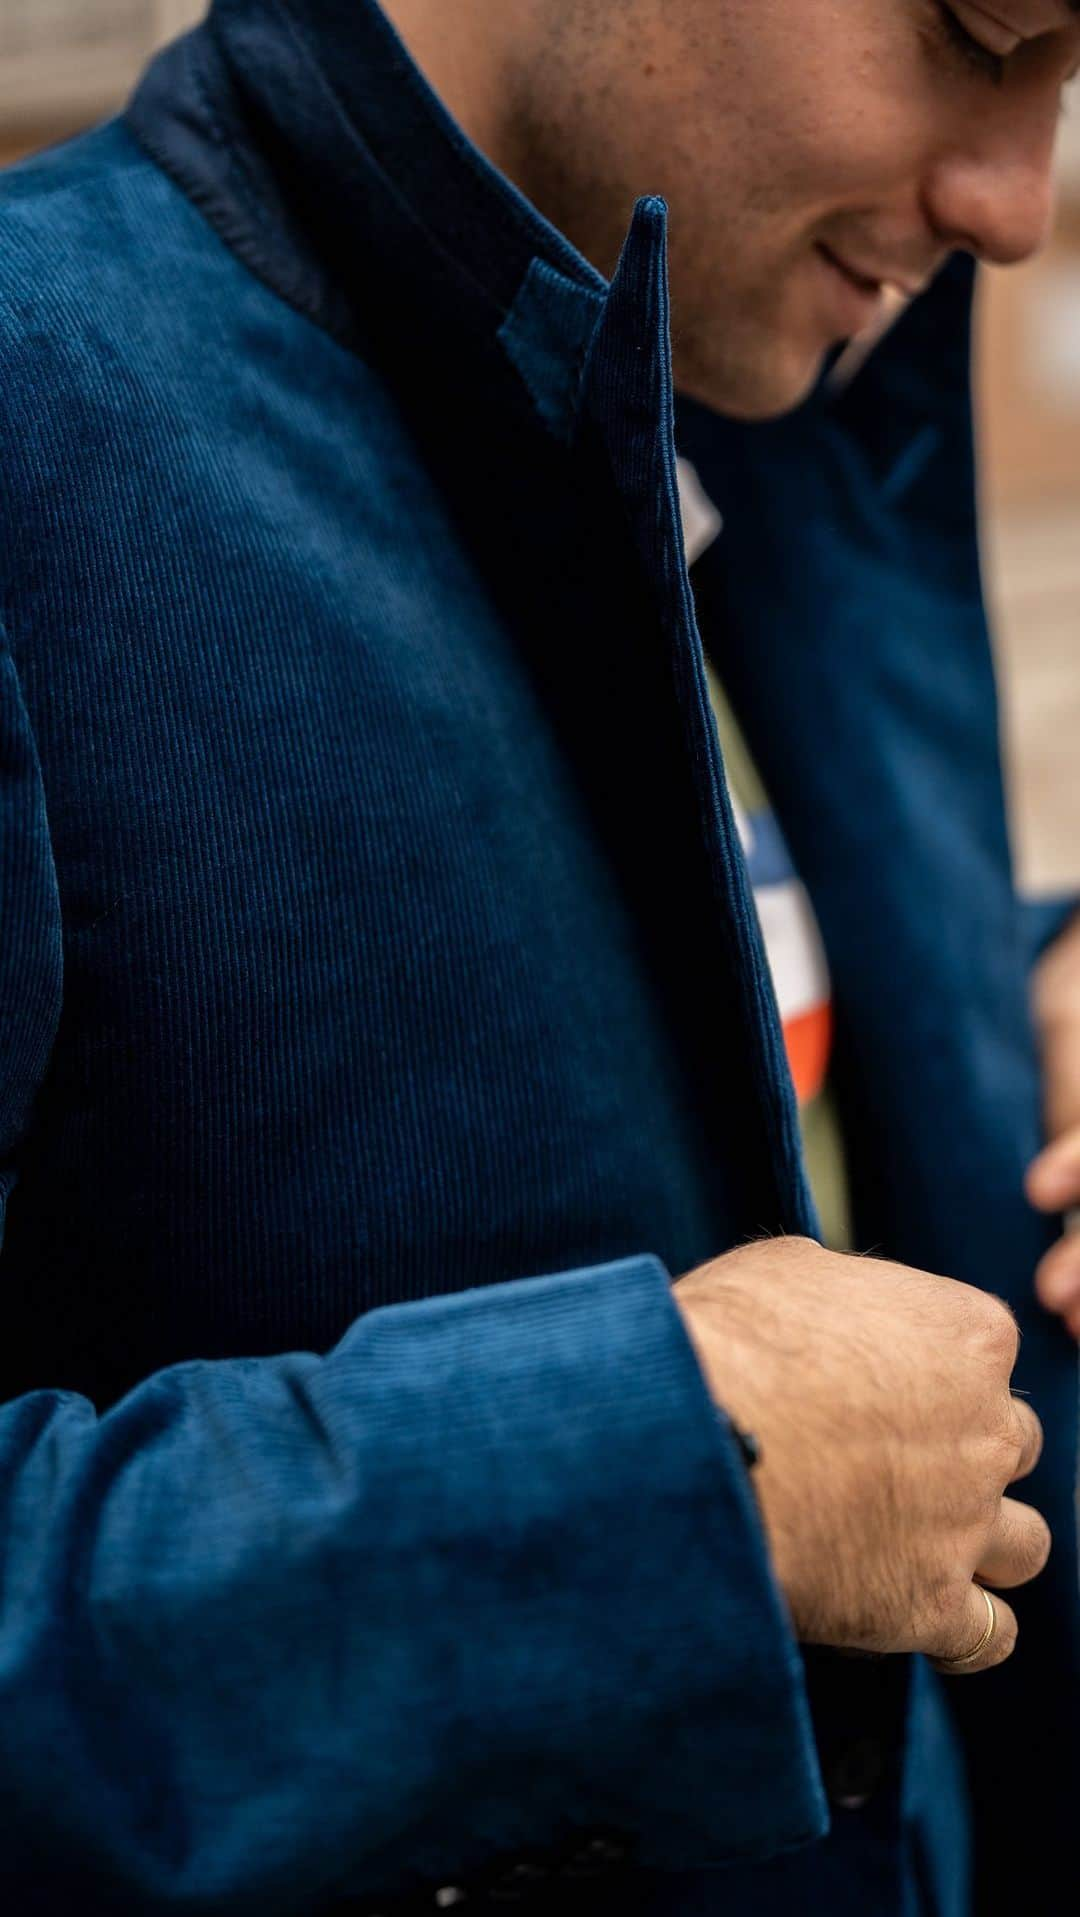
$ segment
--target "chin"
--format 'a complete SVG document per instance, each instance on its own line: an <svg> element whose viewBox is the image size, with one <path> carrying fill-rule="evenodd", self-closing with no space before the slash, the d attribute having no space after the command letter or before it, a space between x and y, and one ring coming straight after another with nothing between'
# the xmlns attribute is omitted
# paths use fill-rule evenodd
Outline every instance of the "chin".
<svg viewBox="0 0 1080 1917"><path fill-rule="evenodd" d="M796 410L811 394L820 376L825 356L821 351L812 354L779 348L771 355L763 351L737 365L728 359L710 364L706 356L676 349L674 353L674 379L678 392L728 417L749 422L775 420Z"/></svg>

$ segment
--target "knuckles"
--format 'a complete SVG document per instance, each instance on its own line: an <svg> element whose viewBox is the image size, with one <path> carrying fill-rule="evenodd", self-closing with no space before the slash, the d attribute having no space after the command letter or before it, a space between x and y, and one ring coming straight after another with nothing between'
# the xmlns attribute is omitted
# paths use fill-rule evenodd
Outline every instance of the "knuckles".
<svg viewBox="0 0 1080 1917"><path fill-rule="evenodd" d="M988 1294L982 1294L980 1308L973 1313L974 1330L982 1349L991 1360L1006 1363L1010 1376L1019 1350L1020 1332L1016 1318L1004 1302Z"/></svg>

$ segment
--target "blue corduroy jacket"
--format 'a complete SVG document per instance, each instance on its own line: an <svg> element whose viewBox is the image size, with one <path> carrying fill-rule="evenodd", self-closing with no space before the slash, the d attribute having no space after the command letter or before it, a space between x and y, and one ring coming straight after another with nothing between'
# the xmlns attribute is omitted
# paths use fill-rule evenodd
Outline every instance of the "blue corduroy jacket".
<svg viewBox="0 0 1080 1917"><path fill-rule="evenodd" d="M839 399L825 387L789 422L752 430L673 403L662 203L640 201L614 281L605 283L463 139L369 0L216 0L207 22L152 61L124 112L0 175L0 1282L0 1886L19 1911L370 1912L515 1891L556 1912L603 1865L620 1906L662 1917L828 1910L830 1917L951 1917L1010 1909L1033 1873L1069 1863L1077 1790L1076 1353L1030 1292L1049 1228L1024 1206L1019 1179L1040 1135L1026 983L1031 943L1010 874L975 539L967 355L970 272L953 266ZM1057 1534L1049 1570L1018 1597L1020 1648L999 1672L945 1686L921 1659L846 1660L796 1645L733 1430L711 1401L670 1293L671 1278L760 1231L815 1231L781 1037L704 685L704 639L761 762L822 921L836 983L840 1078L861 1243L1007 1296L1025 1331L1017 1378L1046 1424L1047 1450L1027 1488ZM674 478L676 434L724 511L725 534L687 585Z"/></svg>

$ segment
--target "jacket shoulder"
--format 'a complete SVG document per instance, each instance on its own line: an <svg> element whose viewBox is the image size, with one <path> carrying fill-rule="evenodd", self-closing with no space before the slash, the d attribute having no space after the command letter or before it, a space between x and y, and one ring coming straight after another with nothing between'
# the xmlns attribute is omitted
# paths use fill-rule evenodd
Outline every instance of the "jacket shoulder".
<svg viewBox="0 0 1080 1917"><path fill-rule="evenodd" d="M245 357L269 340L269 358L278 361L274 343L300 326L308 337L317 331L264 285L182 188L143 148L121 115L0 170L0 426L12 427L23 399L40 429L51 397L59 402L70 392L104 396L120 382L138 382L145 398L168 387L180 368L204 366L208 359Z"/></svg>
<svg viewBox="0 0 1080 1917"><path fill-rule="evenodd" d="M119 116L0 169L0 324L7 339L21 327L36 336L83 335L105 320L122 287L128 302L142 289L149 312L161 299L164 260L180 278L198 261L228 265L230 257L224 245L172 181L141 148Z"/></svg>
<svg viewBox="0 0 1080 1917"><path fill-rule="evenodd" d="M166 213L166 202L176 194L117 117L51 146L31 153L0 170L0 297L17 312L32 312L36 302L45 308L62 296L65 289L80 290L83 306L92 298L98 272L120 244L132 249L146 220Z"/></svg>

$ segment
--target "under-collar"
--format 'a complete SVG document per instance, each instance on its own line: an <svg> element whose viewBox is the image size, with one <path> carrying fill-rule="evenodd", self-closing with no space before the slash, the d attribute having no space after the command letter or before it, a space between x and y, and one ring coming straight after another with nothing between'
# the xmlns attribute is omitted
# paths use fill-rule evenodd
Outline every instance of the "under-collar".
<svg viewBox="0 0 1080 1917"><path fill-rule="evenodd" d="M392 328L402 313L419 308L429 317L432 339L497 338L521 372L539 411L556 430L566 423L568 380L605 303L609 284L471 142L431 88L375 0L214 0L203 23L165 48L147 68L124 111L129 129L188 193L240 257L284 298L351 349L370 351L373 328Z"/></svg>

